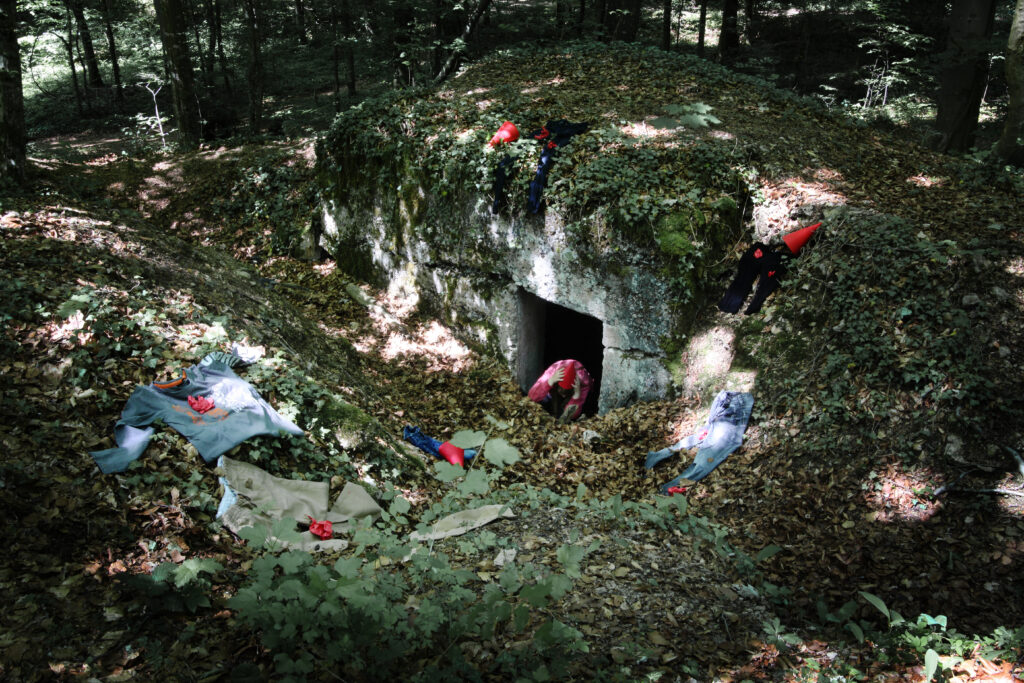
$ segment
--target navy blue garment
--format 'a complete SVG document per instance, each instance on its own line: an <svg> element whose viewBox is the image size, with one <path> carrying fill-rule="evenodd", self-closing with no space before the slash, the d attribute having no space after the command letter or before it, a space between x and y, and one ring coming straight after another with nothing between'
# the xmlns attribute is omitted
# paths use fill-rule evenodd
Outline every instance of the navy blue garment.
<svg viewBox="0 0 1024 683"><path fill-rule="evenodd" d="M419 427L408 425L403 428L403 438L408 441L421 450L440 459L444 459L439 450L443 442L434 439L422 433ZM476 456L476 451L471 449L464 449L464 459L468 461Z"/></svg>
<svg viewBox="0 0 1024 683"><path fill-rule="evenodd" d="M716 395L709 412L708 420L700 430L665 449L648 453L644 467L649 469L681 450L697 446L698 450L692 464L681 475L660 487L661 493L666 493L668 489L679 484L681 480L699 481L709 474L742 444L743 435L750 417L754 398L750 393L722 391Z"/></svg>
<svg viewBox="0 0 1024 683"><path fill-rule="evenodd" d="M752 290L754 281L758 281L757 291L744 313L748 315L759 312L765 300L779 286L779 280L786 270L781 253L762 243L754 243L740 258L736 275L724 294L718 306L721 311L728 313L736 313Z"/></svg>
<svg viewBox="0 0 1024 683"><path fill-rule="evenodd" d="M504 188L510 176L512 168L512 159L509 155L505 155L497 165L494 175L494 181L492 189L494 199L491 208L492 214L498 214L505 203L505 199Z"/></svg>
<svg viewBox="0 0 1024 683"><path fill-rule="evenodd" d="M534 179L530 182L528 200L528 209L533 214L539 213L543 191L546 186L548 174L555 161L557 150L569 142L571 138L586 131L590 124L585 122L571 123L564 119L552 121L548 121L546 125L537 131L533 131L530 135L544 145Z"/></svg>

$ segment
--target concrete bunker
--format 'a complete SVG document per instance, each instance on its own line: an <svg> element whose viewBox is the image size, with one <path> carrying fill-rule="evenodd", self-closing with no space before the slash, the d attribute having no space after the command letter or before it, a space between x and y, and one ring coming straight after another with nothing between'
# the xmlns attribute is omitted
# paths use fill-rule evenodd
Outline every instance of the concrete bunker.
<svg viewBox="0 0 1024 683"><path fill-rule="evenodd" d="M519 287L518 292L519 322L517 371L517 380L523 391L527 391L546 368L557 360L572 358L581 362L593 379L593 384L584 405L584 414L591 415L598 413L600 391L605 351L603 341L604 323L598 318L546 300Z"/></svg>

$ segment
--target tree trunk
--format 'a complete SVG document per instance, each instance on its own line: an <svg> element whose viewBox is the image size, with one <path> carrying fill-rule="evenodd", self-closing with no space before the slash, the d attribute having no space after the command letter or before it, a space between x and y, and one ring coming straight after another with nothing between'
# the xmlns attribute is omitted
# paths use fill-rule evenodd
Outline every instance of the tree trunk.
<svg viewBox="0 0 1024 683"><path fill-rule="evenodd" d="M356 75L354 57L354 47L352 41L355 37L354 22L350 0L341 0L341 5L343 13L342 20L342 26L348 40L345 42L344 56L346 64L346 78L347 92L349 96L356 96Z"/></svg>
<svg viewBox="0 0 1024 683"><path fill-rule="evenodd" d="M305 12L302 0L295 0L295 14L296 26L299 38L299 43L303 45L308 43L306 32Z"/></svg>
<svg viewBox="0 0 1024 683"><path fill-rule="evenodd" d="M492 0L479 0L477 7L469 18L461 36L463 42L468 41L469 37L480 18L486 11ZM458 50L453 50L441 71L437 75L434 79L435 83L440 83L452 72L457 64L462 52Z"/></svg>
<svg viewBox="0 0 1024 683"><path fill-rule="evenodd" d="M396 86L403 87L415 85L412 49L412 33L415 16L413 8L404 0L395 3L392 16L394 27L393 43L394 47L394 82Z"/></svg>
<svg viewBox="0 0 1024 683"><path fill-rule="evenodd" d="M69 10L66 25L67 35L67 39L63 41L66 49L76 106L76 112L80 117L84 115L82 93L79 87L77 69L75 65L74 44L75 38L71 18Z"/></svg>
<svg viewBox="0 0 1024 683"><path fill-rule="evenodd" d="M739 45L739 41L737 21L739 0L723 0L722 21L719 42L719 53L720 61L725 64L730 64L734 61Z"/></svg>
<svg viewBox="0 0 1024 683"><path fill-rule="evenodd" d="M672 0L663 0L662 42L662 49L667 51L671 49L672 45L672 36L671 32L672 20Z"/></svg>
<svg viewBox="0 0 1024 683"><path fill-rule="evenodd" d="M170 81L172 86L172 95L176 120L182 145L188 148L196 148L200 138L200 115L195 94L193 68L189 48L184 9L181 0L154 0L154 7L160 28L162 43Z"/></svg>
<svg viewBox="0 0 1024 683"><path fill-rule="evenodd" d="M1009 104L1001 137L996 147L996 154L1000 159L1019 165L1024 165L1024 149L1019 140L1024 131L1024 56L1024 0L1017 0L1008 41L1005 59L1005 74L1008 88Z"/></svg>
<svg viewBox="0 0 1024 683"><path fill-rule="evenodd" d="M222 76L224 82L225 88L229 95L232 93L229 67L224 50L223 27L221 16L221 8L219 0L213 0L215 19L215 40L217 47L218 62L221 68Z"/></svg>
<svg viewBox="0 0 1024 683"><path fill-rule="evenodd" d="M757 39L760 28L760 19L757 8L757 0L745 0L745 13L747 25L746 34L748 42L752 45Z"/></svg>
<svg viewBox="0 0 1024 683"><path fill-rule="evenodd" d="M104 0L103 5L103 12L104 28L109 50L115 89L115 95L117 103L121 106L124 102L123 91L117 51L111 16L112 12L111 0Z"/></svg>
<svg viewBox="0 0 1024 683"><path fill-rule="evenodd" d="M247 25L247 36L249 44L247 70L247 76L249 95L249 124L252 132L257 133L261 129L263 112L264 71L260 47L261 35L261 23L262 17L257 4L258 0L243 0L243 7L245 12Z"/></svg>
<svg viewBox="0 0 1024 683"><path fill-rule="evenodd" d="M191 25L196 52L198 57L200 73L205 77L213 74L212 64L206 60L206 52L203 48L203 42L200 30L199 22L194 20L196 16L195 8L193 4L193 0L185 0L187 16L193 19L189 22ZM212 78L207 82L212 84Z"/></svg>
<svg viewBox="0 0 1024 683"><path fill-rule="evenodd" d="M214 0L204 0L204 10L207 28L206 62L211 65L212 69L216 59L217 32L216 19Z"/></svg>
<svg viewBox="0 0 1024 683"><path fill-rule="evenodd" d="M703 58L705 55L705 43L707 16L708 0L700 0L700 6L698 28L698 45L697 52L699 57Z"/></svg>
<svg viewBox="0 0 1024 683"><path fill-rule="evenodd" d="M970 148L973 143L989 62L986 42L991 36L997 0L955 0L949 20L949 34L947 48L942 58L938 99L938 112L936 124L940 137L936 146L940 152L962 152Z"/></svg>
<svg viewBox="0 0 1024 683"><path fill-rule="evenodd" d="M68 0L68 7L75 19L81 41L88 82L88 86L101 89L104 85L101 77L95 52L90 30L85 18L82 0Z"/></svg>
<svg viewBox="0 0 1024 683"><path fill-rule="evenodd" d="M20 56L16 27L16 0L0 0L0 181L12 181L18 184L24 182L26 167L26 138Z"/></svg>

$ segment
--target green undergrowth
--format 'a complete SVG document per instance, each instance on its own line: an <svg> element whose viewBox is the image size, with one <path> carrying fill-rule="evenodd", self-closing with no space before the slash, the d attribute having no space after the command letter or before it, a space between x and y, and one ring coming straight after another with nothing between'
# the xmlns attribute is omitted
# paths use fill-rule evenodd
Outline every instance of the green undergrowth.
<svg viewBox="0 0 1024 683"><path fill-rule="evenodd" d="M748 319L741 328L740 350L753 356L760 367L758 416L792 415L789 427L802 427L801 439L792 447L813 454L887 452L908 460L940 452L949 434L965 440L984 433L1009 445L1015 425L1021 425L1020 378L999 342L1006 342L1015 307L1005 267L1007 257L996 230L957 240L935 238L901 219L886 216L841 213L826 226L827 235L795 260L782 289L762 319Z"/></svg>

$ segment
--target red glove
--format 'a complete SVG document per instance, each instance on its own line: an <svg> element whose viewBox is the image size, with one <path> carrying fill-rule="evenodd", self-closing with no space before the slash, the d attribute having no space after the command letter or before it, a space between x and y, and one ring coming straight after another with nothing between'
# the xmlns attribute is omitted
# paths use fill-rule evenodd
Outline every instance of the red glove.
<svg viewBox="0 0 1024 683"><path fill-rule="evenodd" d="M317 536L322 540L329 540L333 535L332 523L326 520L322 521L316 520L307 514L310 521L309 530L311 533Z"/></svg>
<svg viewBox="0 0 1024 683"><path fill-rule="evenodd" d="M190 407L198 413L203 414L214 408L215 406L214 402L204 397L196 396L188 396L187 400Z"/></svg>
<svg viewBox="0 0 1024 683"><path fill-rule="evenodd" d="M455 446L447 441L442 443L438 449L442 457L451 464L464 467L464 449Z"/></svg>

